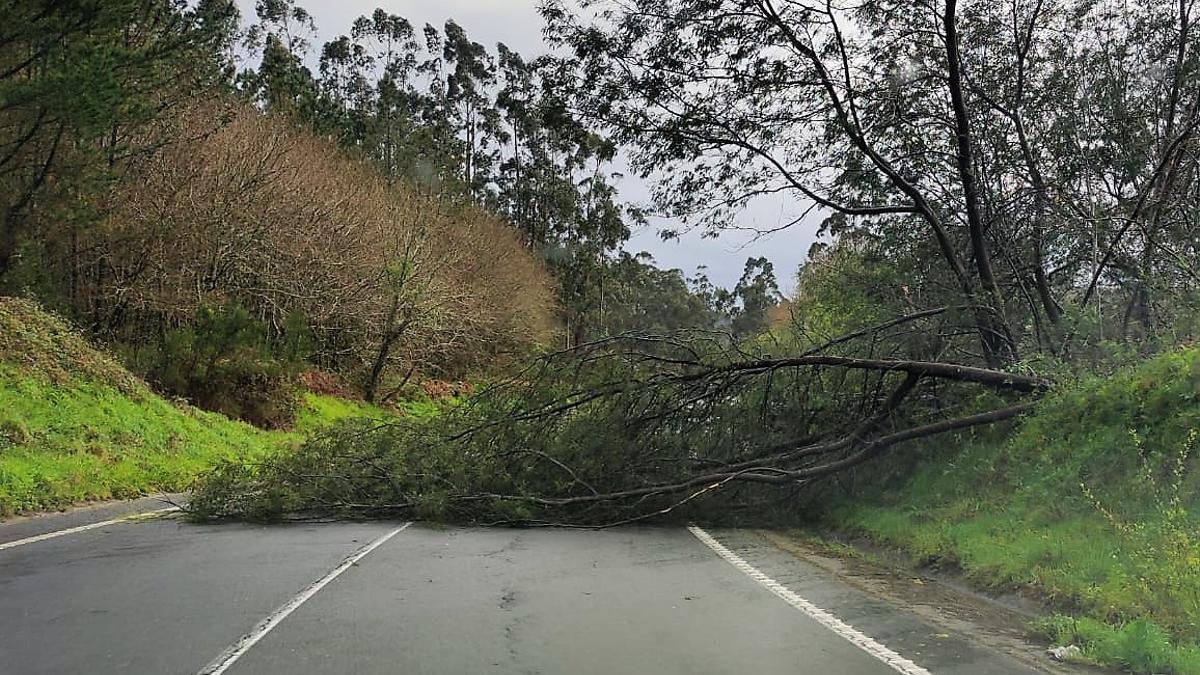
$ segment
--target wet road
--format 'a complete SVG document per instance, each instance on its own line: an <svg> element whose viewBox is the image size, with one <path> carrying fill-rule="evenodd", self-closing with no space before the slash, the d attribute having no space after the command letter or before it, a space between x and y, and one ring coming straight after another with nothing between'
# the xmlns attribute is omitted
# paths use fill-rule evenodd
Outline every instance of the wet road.
<svg viewBox="0 0 1200 675"><path fill-rule="evenodd" d="M454 673L713 673L886 675L896 673L1037 673L1022 662L985 649L847 587L755 535L740 531L706 533L682 528L634 528L600 531L443 528L395 523L335 523L262 527L247 525L198 526L171 519L118 522L38 541L32 537L121 515L100 511L0 525L0 673L309 675L335 673L389 674Z"/></svg>

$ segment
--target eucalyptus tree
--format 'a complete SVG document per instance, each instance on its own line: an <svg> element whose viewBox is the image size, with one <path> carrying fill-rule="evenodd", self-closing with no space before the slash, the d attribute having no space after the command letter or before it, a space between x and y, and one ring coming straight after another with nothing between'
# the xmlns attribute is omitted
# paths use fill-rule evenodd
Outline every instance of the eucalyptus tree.
<svg viewBox="0 0 1200 675"><path fill-rule="evenodd" d="M434 174L428 159L422 157L422 153L438 145L429 133L423 133L420 116L426 105L423 95L416 89L415 80L419 73L420 44L413 26L406 18L377 9L370 17L362 16L354 22L353 31L355 39L366 42L373 56L377 75L375 86L375 102L370 130L371 144L385 176L392 181L403 175L412 176L420 164L423 173L430 176Z"/></svg>
<svg viewBox="0 0 1200 675"><path fill-rule="evenodd" d="M598 135L573 114L561 92L561 83L553 61L542 58L528 62L501 43L498 47L501 87L496 98L496 106L505 125L503 136L512 146L506 152L498 177L500 191L498 207L525 233L530 246L536 248L552 247L567 240L576 247L591 248L600 254L615 249L629 234L608 169L615 157L616 148L610 141Z"/></svg>
<svg viewBox="0 0 1200 675"><path fill-rule="evenodd" d="M690 329L720 329L722 317L708 305L704 296L694 291L680 269L661 269L650 254L644 252L634 255L621 251L608 265L603 285L598 287L599 298L594 307L594 333L596 337L607 337L630 333L657 335L667 335Z"/></svg>
<svg viewBox="0 0 1200 675"><path fill-rule="evenodd" d="M257 69L248 69L239 74L240 86L266 111L298 115L302 118L314 119L319 103L319 93L316 80L304 62L317 28L310 14L294 0L257 0L255 7L257 21L248 28L244 37L245 46L261 57Z"/></svg>
<svg viewBox="0 0 1200 675"><path fill-rule="evenodd" d="M360 147L376 159L385 176L394 181L402 177L452 192L461 189L479 203L487 203L493 193L499 149L499 117L491 97L496 81L494 60L484 46L469 39L464 29L451 20L446 23L444 33L427 24L419 35L408 19L379 9L354 21L349 35L340 36L323 47L321 61L321 97L331 105L337 121L327 125L316 123L319 130L337 131L346 145Z"/></svg>
<svg viewBox="0 0 1200 675"><path fill-rule="evenodd" d="M493 170L498 158L494 143L499 131L499 118L488 93L496 81L496 68L494 60L483 45L470 39L464 29L452 20L445 23L442 56L446 74L444 100L446 107L446 117L454 122L463 141L462 181L477 199L483 199L489 190Z"/></svg>
<svg viewBox="0 0 1200 675"><path fill-rule="evenodd" d="M570 49L569 63L577 71L577 105L631 149L635 168L657 178L656 200L667 212L714 231L727 227L749 202L764 195L786 194L825 213L827 232L863 231L899 255L920 259L924 274L913 280L949 304L971 306L984 361L993 366L1013 362L1032 327L1041 348L1053 346L1067 296L1086 304L1103 282L1118 283L1124 256L1141 253L1151 268L1157 205L1186 203L1169 195L1191 181L1198 86L1195 69L1194 3L1022 0L987 2L873 0L844 7L829 0L584 0L582 13L557 0L542 5L552 42Z"/></svg>
<svg viewBox="0 0 1200 675"><path fill-rule="evenodd" d="M740 302L733 314L732 331L735 336L745 337L760 332L766 325L769 311L778 305L782 298L775 275L773 265L766 257L752 257L746 260L743 273L731 294Z"/></svg>
<svg viewBox="0 0 1200 675"><path fill-rule="evenodd" d="M350 32L323 45L321 56L321 93L330 113L329 118L312 120L318 131L336 134L344 145L359 149L374 160L389 183L404 179L414 183L451 191L461 182L462 143L448 123L443 83L440 34L428 25L423 40L411 23L405 18L377 8L372 14L359 16L352 24Z"/></svg>
<svg viewBox="0 0 1200 675"><path fill-rule="evenodd" d="M368 54L364 46L346 36L340 36L322 46L319 62L319 85L322 96L331 103L332 119L313 120L318 129L334 131L344 145L357 146L366 146L376 96L375 85L369 75L374 64L372 56Z"/></svg>

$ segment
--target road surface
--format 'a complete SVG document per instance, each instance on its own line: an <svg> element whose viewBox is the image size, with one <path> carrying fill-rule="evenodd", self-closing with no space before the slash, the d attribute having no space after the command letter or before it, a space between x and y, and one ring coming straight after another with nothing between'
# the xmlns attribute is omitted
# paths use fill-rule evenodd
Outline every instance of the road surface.
<svg viewBox="0 0 1200 675"><path fill-rule="evenodd" d="M897 673L1039 673L1029 661L998 653L865 595L748 532L643 527L598 531L453 528L381 522L261 526L240 524L196 525L169 518L106 522L129 511L157 508L153 501L0 525L0 672L5 675L70 674L275 675L477 673L609 674L616 673L689 674L711 673L893 675Z"/></svg>

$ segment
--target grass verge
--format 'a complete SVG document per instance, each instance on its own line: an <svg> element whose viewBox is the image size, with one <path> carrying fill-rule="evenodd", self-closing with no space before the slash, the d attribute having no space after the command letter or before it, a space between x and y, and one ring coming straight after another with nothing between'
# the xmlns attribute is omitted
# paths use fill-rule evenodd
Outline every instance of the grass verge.
<svg viewBox="0 0 1200 675"><path fill-rule="evenodd" d="M84 501L132 497L155 491L177 491L187 488L197 475L224 460L237 458L253 461L288 441L288 435L263 431L216 414L173 404L148 392L128 393L103 384L84 382L57 384L0 365L0 515L57 508Z"/></svg>
<svg viewBox="0 0 1200 675"><path fill-rule="evenodd" d="M342 420L354 418L383 419L392 414L374 406L310 393L303 397L294 429L284 432L268 432L229 418L163 399L109 356L93 347L66 324L28 301L0 297L0 518L19 513L59 508L86 501L133 497L157 491L177 491L189 488L197 476L227 461L256 462ZM404 414L427 415L435 404L411 401L400 408Z"/></svg>
<svg viewBox="0 0 1200 675"><path fill-rule="evenodd" d="M1106 378L1088 380L1051 395L1014 428L977 433L908 450L914 468L869 477L870 488L857 490L826 513L832 524L906 550L917 562L954 566L980 585L1030 593L1048 602L1062 613L1038 626L1051 641L1080 645L1086 658L1137 673L1200 673L1200 483L1196 471L1200 417L1200 350L1193 348L1161 356Z"/></svg>

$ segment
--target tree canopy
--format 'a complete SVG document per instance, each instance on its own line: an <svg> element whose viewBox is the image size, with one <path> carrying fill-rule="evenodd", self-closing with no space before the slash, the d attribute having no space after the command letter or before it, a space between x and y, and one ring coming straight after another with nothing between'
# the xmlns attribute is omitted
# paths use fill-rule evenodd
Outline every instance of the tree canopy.
<svg viewBox="0 0 1200 675"><path fill-rule="evenodd" d="M948 302L973 306L982 355L992 365L1013 364L1025 350L1057 352L1067 336L1079 336L1080 308L1092 306L1098 326L1118 322L1117 332L1151 335L1171 324L1176 296L1194 292L1196 128L1200 123L1200 58L1192 3L1024 0L1002 2L872 1L845 8L830 2L779 2L775 0L636 0L630 3L588 0L579 14L559 0L543 5L551 41L570 51L564 62L578 77L577 104L631 151L636 168L660 178L656 197L670 212L719 231L754 197L784 192L826 214L824 230L835 236L853 232L880 241L892 258L910 258L920 273L907 281Z"/></svg>

